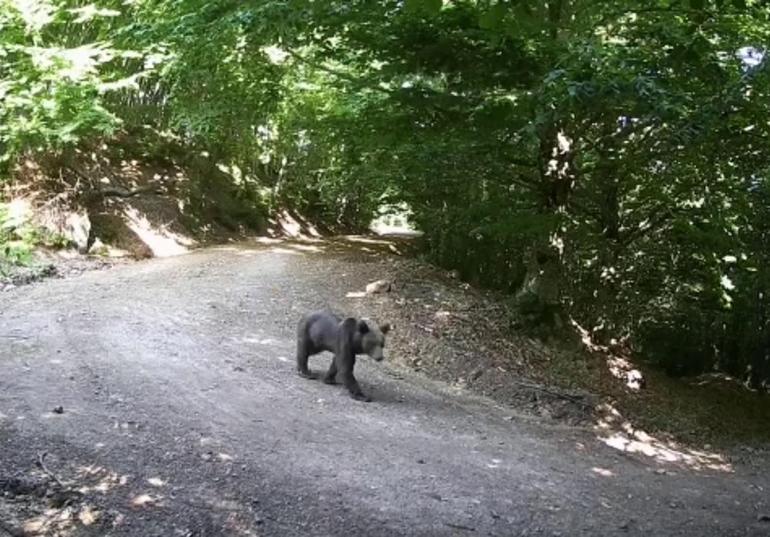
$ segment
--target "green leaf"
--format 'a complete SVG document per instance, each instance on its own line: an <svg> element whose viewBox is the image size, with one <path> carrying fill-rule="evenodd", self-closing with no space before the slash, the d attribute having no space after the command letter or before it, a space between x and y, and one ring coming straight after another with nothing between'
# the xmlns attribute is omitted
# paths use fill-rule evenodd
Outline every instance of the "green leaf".
<svg viewBox="0 0 770 537"><path fill-rule="evenodd" d="M405 0L404 5L404 9L408 12L429 15L436 15L441 9L443 5L443 0Z"/></svg>
<svg viewBox="0 0 770 537"><path fill-rule="evenodd" d="M690 3L690 7L695 10L703 10L705 7L705 0L690 0L689 3Z"/></svg>
<svg viewBox="0 0 770 537"><path fill-rule="evenodd" d="M479 27L486 29L492 29L499 28L508 11L504 5L498 3L492 6L486 11L479 16Z"/></svg>
<svg viewBox="0 0 770 537"><path fill-rule="evenodd" d="M430 14L437 14L441 9L443 5L443 0L422 0L425 7L426 12Z"/></svg>

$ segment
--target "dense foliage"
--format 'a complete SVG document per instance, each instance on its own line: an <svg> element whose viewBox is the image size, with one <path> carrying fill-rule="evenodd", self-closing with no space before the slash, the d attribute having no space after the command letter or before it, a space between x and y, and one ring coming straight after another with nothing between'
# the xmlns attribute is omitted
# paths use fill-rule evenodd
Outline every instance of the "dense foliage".
<svg viewBox="0 0 770 537"><path fill-rule="evenodd" d="M30 148L57 149L116 130L166 133L191 151L206 150L213 160L238 169L242 187L332 226L365 226L382 204L407 203L431 257L472 282L511 291L525 317L535 323L560 324L571 318L601 339L622 338L673 373L693 373L718 368L763 388L770 379L768 236L770 217L768 62L763 54L770 35L770 7L757 0L327 0L264 0L250 3L231 0L44 1L0 0L0 152L8 163Z"/></svg>

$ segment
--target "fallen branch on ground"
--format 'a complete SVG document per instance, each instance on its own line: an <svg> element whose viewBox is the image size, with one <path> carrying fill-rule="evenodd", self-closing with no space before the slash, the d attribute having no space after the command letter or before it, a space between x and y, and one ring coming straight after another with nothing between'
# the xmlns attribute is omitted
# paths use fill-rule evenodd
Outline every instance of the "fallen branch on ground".
<svg viewBox="0 0 770 537"><path fill-rule="evenodd" d="M154 185L148 185L146 186L137 188L130 190L119 187L108 187L94 190L93 193L105 197L116 197L129 198L144 193L161 194L162 192L159 188Z"/></svg>
<svg viewBox="0 0 770 537"><path fill-rule="evenodd" d="M60 479L52 472L47 468L44 462L45 457L47 456L47 452L43 452L45 453L38 454L37 466L49 477L55 481L58 485L64 488L64 486Z"/></svg>
<svg viewBox="0 0 770 537"><path fill-rule="evenodd" d="M573 396L553 390L547 388L536 384L510 379L507 381L527 388L546 393L555 397L564 399L587 408L591 408L593 406L577 397Z"/></svg>

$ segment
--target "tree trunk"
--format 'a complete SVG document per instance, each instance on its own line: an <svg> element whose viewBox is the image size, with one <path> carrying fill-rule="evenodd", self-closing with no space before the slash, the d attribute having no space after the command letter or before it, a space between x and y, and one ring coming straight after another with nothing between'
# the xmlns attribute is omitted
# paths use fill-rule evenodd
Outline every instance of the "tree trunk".
<svg viewBox="0 0 770 537"><path fill-rule="evenodd" d="M540 145L538 153L540 204L540 213L547 218L555 217L549 234L541 236L532 243L525 255L526 275L522 286L516 296L519 310L528 321L536 324L558 329L563 325L560 309L562 289L561 281L562 273L563 242L561 236L561 221L567 207L575 182L574 154L572 150L572 142L563 130L557 119L553 118L539 133ZM563 21L568 19L571 3L567 0L556 0L548 3L547 17L549 25L549 34L556 52L560 41L566 37L560 32Z"/></svg>
<svg viewBox="0 0 770 537"><path fill-rule="evenodd" d="M560 235L560 216L563 215L575 182L572 145L566 135L554 125L547 129L541 139L539 162L541 173L540 192L541 190L540 213L547 217L556 216L554 225L549 235L539 237L530 247L525 257L527 272L522 286L517 294L517 303L520 311L530 323L543 324L559 329L563 324L560 312L563 245Z"/></svg>

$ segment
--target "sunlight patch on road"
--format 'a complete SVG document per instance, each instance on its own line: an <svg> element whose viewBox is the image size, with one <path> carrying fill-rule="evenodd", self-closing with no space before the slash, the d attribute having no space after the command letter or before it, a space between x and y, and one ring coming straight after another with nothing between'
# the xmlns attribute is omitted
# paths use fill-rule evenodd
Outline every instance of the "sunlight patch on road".
<svg viewBox="0 0 770 537"><path fill-rule="evenodd" d="M611 470L603 468L597 467L593 467L592 470L595 473L603 477L611 477L615 475Z"/></svg>
<svg viewBox="0 0 770 537"><path fill-rule="evenodd" d="M275 253L291 255L300 256L298 255L303 255L303 253L296 250L285 248L278 247L274 247L269 250L271 253Z"/></svg>
<svg viewBox="0 0 770 537"><path fill-rule="evenodd" d="M132 506L137 507L145 507L155 505L159 503L163 498L162 496L155 496L148 494L141 494L134 497L130 502Z"/></svg>
<svg viewBox="0 0 770 537"><path fill-rule="evenodd" d="M388 246L392 243L389 240L385 239L376 239L358 235L347 235L343 238L350 242L367 244Z"/></svg>
<svg viewBox="0 0 770 537"><path fill-rule="evenodd" d="M323 251L320 247L312 245L298 244L293 243L291 244L287 244L286 246L297 250L315 253L319 253Z"/></svg>
<svg viewBox="0 0 770 537"><path fill-rule="evenodd" d="M367 293L364 291L351 291L346 293L346 297L349 298L363 298L367 296Z"/></svg>
<svg viewBox="0 0 770 537"><path fill-rule="evenodd" d="M87 505L82 508L78 514L78 519L82 525L86 526L90 526L94 524L98 521L100 514L97 510L88 505Z"/></svg>
<svg viewBox="0 0 770 537"><path fill-rule="evenodd" d="M264 338L260 338L247 336L247 337L238 338L239 341L243 343L248 343L262 345L279 345L281 342L278 340L270 337Z"/></svg>

